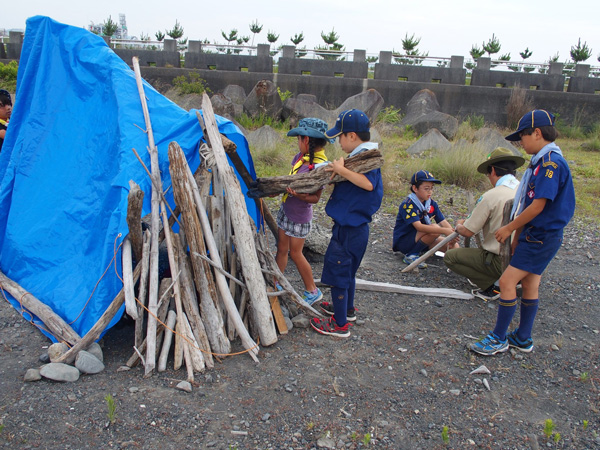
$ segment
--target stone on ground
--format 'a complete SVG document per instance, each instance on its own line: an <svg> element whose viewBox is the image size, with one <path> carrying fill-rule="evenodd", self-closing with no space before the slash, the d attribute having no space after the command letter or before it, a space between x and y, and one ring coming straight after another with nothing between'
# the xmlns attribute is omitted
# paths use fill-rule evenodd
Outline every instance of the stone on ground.
<svg viewBox="0 0 600 450"><path fill-rule="evenodd" d="M429 150L434 150L445 151L449 150L452 146L448 140L436 129L434 128L425 133L422 137L409 147L406 150L408 154L415 155L419 155Z"/></svg>
<svg viewBox="0 0 600 450"><path fill-rule="evenodd" d="M65 382L74 382L79 379L80 373L78 369L72 366L62 363L49 363L49 364L42 366L40 370L40 374L42 377L56 381Z"/></svg>

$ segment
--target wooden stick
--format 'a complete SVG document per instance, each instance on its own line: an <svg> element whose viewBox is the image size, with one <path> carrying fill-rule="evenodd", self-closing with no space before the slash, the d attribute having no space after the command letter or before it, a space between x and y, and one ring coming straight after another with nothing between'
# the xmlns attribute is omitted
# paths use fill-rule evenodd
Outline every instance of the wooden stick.
<svg viewBox="0 0 600 450"><path fill-rule="evenodd" d="M158 152L154 140L150 118L142 81L138 57L133 57L132 59L138 91L141 102L149 144L149 148L151 160L152 184L151 211L151 236L149 298L148 306L151 313L148 317L145 375L149 375L155 369L156 355L156 330L157 324L156 320L152 314L157 315L157 297L159 281L158 267L159 257L158 251L159 245L159 227L160 219L159 217L160 191L156 186L162 186L158 156Z"/></svg>
<svg viewBox="0 0 600 450"><path fill-rule="evenodd" d="M500 255L502 263L502 271L506 270L506 269L510 263L511 257L511 250L512 234L508 236L508 237L503 244L500 244ZM507 225L510 221L510 216L514 200L513 198L505 203L503 210L503 215L502 226Z"/></svg>
<svg viewBox="0 0 600 450"><path fill-rule="evenodd" d="M446 237L432 248L401 271L403 273L411 270L427 259L432 255L439 249L460 235L455 231Z"/></svg>
<svg viewBox="0 0 600 450"><path fill-rule="evenodd" d="M126 217L132 247L136 262L139 262L142 258L143 236L141 222L141 214L143 203L144 193L136 183L132 180L129 181L130 190L128 195L127 218Z"/></svg>
<svg viewBox="0 0 600 450"><path fill-rule="evenodd" d="M175 326L177 318L176 314L173 310L169 310L166 323L166 328L164 332L164 336L163 341L161 352L158 360L157 371L162 372L166 370L168 356L171 346L173 334L173 330Z"/></svg>
<svg viewBox="0 0 600 450"><path fill-rule="evenodd" d="M150 248L150 240L151 236L150 232L146 230L143 237L142 256L141 261L142 267L139 286L138 297L138 320L136 320L135 329L135 346L139 348L143 340L143 329L145 312L144 307L146 304L149 266Z"/></svg>
<svg viewBox="0 0 600 450"><path fill-rule="evenodd" d="M70 345L74 345L82 339L78 333L49 307L4 274L0 270L0 286L9 293L25 308L39 318L50 332L57 340L66 342Z"/></svg>
<svg viewBox="0 0 600 450"><path fill-rule="evenodd" d="M230 160L231 161L244 182L247 188L250 189L252 184L254 181L248 170L242 161L238 153L236 144L223 135L221 135L223 146ZM277 241L278 238L278 227L274 218L263 199L255 198L254 200L266 223Z"/></svg>
<svg viewBox="0 0 600 450"><path fill-rule="evenodd" d="M472 294L453 289L435 288L424 288L412 287L380 282L373 282L356 278L356 289L361 290L395 293L407 294L423 296L443 297L448 298L464 299L466 300L475 298ZM322 285L319 279L314 280L318 285Z"/></svg>
<svg viewBox="0 0 600 450"><path fill-rule="evenodd" d="M74 346L59 358L58 358L56 362L72 363L80 350L84 350L96 340L105 329L115 315L123 304L124 302L124 291L122 288L121 290L96 323ZM141 264L138 263L133 273L134 284L138 280L141 270Z"/></svg>
<svg viewBox="0 0 600 450"><path fill-rule="evenodd" d="M125 297L126 312L133 320L138 320L138 312L135 297L132 269L132 250L130 238L126 237L123 242L122 253L122 258L123 286Z"/></svg>
<svg viewBox="0 0 600 450"><path fill-rule="evenodd" d="M270 346L277 342L277 335L269 301L266 295L266 286L257 257L254 239L255 232L251 228L244 198L238 180L229 164L223 148L209 96L204 92L202 103L203 114L219 174L222 178L227 198L227 204L235 234L237 247L242 269L249 293L252 307L252 315L263 346ZM213 256L213 251L209 246L211 257Z"/></svg>

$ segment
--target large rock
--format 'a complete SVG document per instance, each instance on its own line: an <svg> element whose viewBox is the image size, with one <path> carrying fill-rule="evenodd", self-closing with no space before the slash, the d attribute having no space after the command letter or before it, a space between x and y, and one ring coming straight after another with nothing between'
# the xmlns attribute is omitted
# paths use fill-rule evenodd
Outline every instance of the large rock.
<svg viewBox="0 0 600 450"><path fill-rule="evenodd" d="M229 98L223 94L217 93L210 98L214 113L223 117L229 118L233 118L235 114L235 110L233 102Z"/></svg>
<svg viewBox="0 0 600 450"><path fill-rule="evenodd" d="M361 93L348 98L342 104L342 105L335 110L335 117L337 117L341 112L352 109L357 109L366 113L372 123L374 122L382 108L383 108L384 100L380 93L374 89L369 89Z"/></svg>
<svg viewBox="0 0 600 450"><path fill-rule="evenodd" d="M435 111L425 115L423 115L416 119L412 124L413 129L420 134L425 134L430 130L435 128L448 139L453 139L458 130L458 120L452 116L439 111Z"/></svg>
<svg viewBox="0 0 600 450"><path fill-rule="evenodd" d="M324 227L313 221L310 233L308 235L305 241L304 248L316 254L324 256L328 246L331 239L331 233L329 229Z"/></svg>
<svg viewBox="0 0 600 450"><path fill-rule="evenodd" d="M75 366L81 373L90 374L95 374L99 373L103 371L105 367L103 363L95 356L91 353L81 350L77 355L75 362Z"/></svg>
<svg viewBox="0 0 600 450"><path fill-rule="evenodd" d="M55 381L66 382L74 382L78 380L80 373L78 369L72 366L62 363L50 363L41 367L40 371L40 375L44 377Z"/></svg>
<svg viewBox="0 0 600 450"><path fill-rule="evenodd" d="M238 117L242 115L243 111L243 105L247 97L244 88L238 85L228 85L223 91L223 95L230 99L233 104L234 108L234 117Z"/></svg>
<svg viewBox="0 0 600 450"><path fill-rule="evenodd" d="M522 153L508 141L505 138L500 132L492 128L485 127L476 131L474 135L474 141L486 154L491 152L498 147L502 147L510 149L516 156L522 156Z"/></svg>
<svg viewBox="0 0 600 450"><path fill-rule="evenodd" d="M417 141L413 144L406 150L408 154L415 155L419 155L426 151L431 150L437 150L446 151L450 149L452 145L437 129L432 129L425 134Z"/></svg>
<svg viewBox="0 0 600 450"><path fill-rule="evenodd" d="M247 137L248 142L251 146L255 148L266 149L271 149L282 143L283 139L278 132L269 126L266 125L254 131L249 133Z"/></svg>
<svg viewBox="0 0 600 450"><path fill-rule="evenodd" d="M274 83L269 80L260 80L255 86L246 99L243 106L244 112L253 118L262 115L278 120L280 119L282 111L282 102L276 87Z"/></svg>
<svg viewBox="0 0 600 450"><path fill-rule="evenodd" d="M48 349L48 354L50 361L51 362L55 362L57 360L70 349L69 348L65 343L53 343Z"/></svg>
<svg viewBox="0 0 600 450"><path fill-rule="evenodd" d="M194 109L201 109L202 99L202 94L188 94L180 95L177 88L172 88L163 94L168 98L179 106L187 111Z"/></svg>
<svg viewBox="0 0 600 450"><path fill-rule="evenodd" d="M305 96L303 95L296 98L289 98L283 103L282 118L285 120L289 120L291 126L295 127L300 119L310 117L319 118L329 124L333 123L337 117L336 112L328 110L316 103L316 96L313 100L312 96Z"/></svg>
<svg viewBox="0 0 600 450"><path fill-rule="evenodd" d="M90 353L103 363L103 354L102 347L96 342L94 342L86 349L85 350Z"/></svg>
<svg viewBox="0 0 600 450"><path fill-rule="evenodd" d="M402 125L413 125L418 118L420 117L440 110L440 106L434 93L428 89L423 89L415 94L408 103L406 109L406 114L402 121Z"/></svg>

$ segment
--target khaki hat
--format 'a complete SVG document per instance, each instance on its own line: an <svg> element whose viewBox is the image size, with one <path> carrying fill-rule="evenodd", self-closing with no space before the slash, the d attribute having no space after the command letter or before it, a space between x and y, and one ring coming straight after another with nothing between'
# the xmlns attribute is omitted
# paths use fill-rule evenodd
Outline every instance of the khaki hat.
<svg viewBox="0 0 600 450"><path fill-rule="evenodd" d="M516 168L521 167L525 162L524 158L515 154L514 152L507 148L501 147L496 147L488 156L485 162L481 163L478 167L477 170L479 173L486 174L488 166L492 165L492 166L496 163L503 161L512 161L516 163Z"/></svg>

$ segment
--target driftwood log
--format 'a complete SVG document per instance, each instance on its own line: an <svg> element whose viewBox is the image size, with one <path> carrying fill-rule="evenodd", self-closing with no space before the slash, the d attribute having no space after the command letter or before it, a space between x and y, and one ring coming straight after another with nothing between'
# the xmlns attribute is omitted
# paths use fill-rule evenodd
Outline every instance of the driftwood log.
<svg viewBox="0 0 600 450"><path fill-rule="evenodd" d="M512 235L509 235L503 244L500 244L500 255L502 263L502 267L503 271L507 268L510 262L511 258L511 251ZM510 221L510 217L514 199L511 199L505 203L503 210L503 215L502 226L507 225Z"/></svg>
<svg viewBox="0 0 600 450"><path fill-rule="evenodd" d="M19 301L21 305L40 319L48 329L49 331L57 340L66 342L70 345L74 345L82 339L76 331L72 329L69 325L48 306L43 303L23 288L0 271L0 287L10 293L13 297Z"/></svg>
<svg viewBox="0 0 600 450"><path fill-rule="evenodd" d="M269 346L277 343L277 334L271 311L270 303L266 294L266 287L257 256L254 238L255 233L248 220L248 213L238 180L228 162L221 140L210 99L206 93L203 93L202 106L203 115L219 174L222 178L227 200L227 206L236 239L237 249L246 283L250 295L252 316L263 346Z"/></svg>
<svg viewBox="0 0 600 450"><path fill-rule="evenodd" d="M129 231L129 236L136 262L140 261L142 257L143 241L143 237L141 221L141 214L143 205L144 193L136 183L132 180L129 181L130 190L128 196L127 218L126 218Z"/></svg>
<svg viewBox="0 0 600 450"><path fill-rule="evenodd" d="M356 290L362 290L393 293L412 294L422 296L428 296L449 298L462 299L468 300L474 298L472 294L463 292L455 289L437 288L424 288L405 286L380 282L373 282L356 278ZM323 286L319 279L314 280L318 285Z"/></svg>
<svg viewBox="0 0 600 450"><path fill-rule="evenodd" d="M257 198L275 195L285 193L288 187L300 193L313 193L317 191L327 184L345 181L343 177L336 175L332 178L332 172L325 171L326 166L322 166L308 173L272 177L258 178L251 186L247 195L251 198ZM344 164L347 168L355 172L364 173L379 168L383 165L383 160L381 152L376 149L372 149L360 153L350 158L345 159Z"/></svg>

